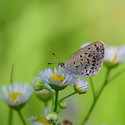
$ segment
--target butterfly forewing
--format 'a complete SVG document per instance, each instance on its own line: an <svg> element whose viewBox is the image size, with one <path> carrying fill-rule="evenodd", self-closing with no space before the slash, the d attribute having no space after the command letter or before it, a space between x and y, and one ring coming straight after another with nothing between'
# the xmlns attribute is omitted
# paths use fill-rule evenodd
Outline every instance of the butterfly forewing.
<svg viewBox="0 0 125 125"><path fill-rule="evenodd" d="M101 41L97 41L97 42L92 43L82 48L76 52L66 61L65 66L66 70L67 70L71 73L77 76L87 77L94 76L100 69L102 65L104 57L104 45Z"/></svg>

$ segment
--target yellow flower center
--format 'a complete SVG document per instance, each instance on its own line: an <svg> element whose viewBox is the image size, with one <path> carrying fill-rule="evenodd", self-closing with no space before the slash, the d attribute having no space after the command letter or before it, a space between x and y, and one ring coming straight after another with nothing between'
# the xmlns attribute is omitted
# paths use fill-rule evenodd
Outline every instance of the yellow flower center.
<svg viewBox="0 0 125 125"><path fill-rule="evenodd" d="M10 95L8 96L13 100L11 101L15 101L17 98L18 96L20 100L21 99L22 94L18 92L15 92ZM12 104L9 98L8 100L10 104L11 106ZM17 106L18 104L18 100L15 105Z"/></svg>
<svg viewBox="0 0 125 125"><path fill-rule="evenodd" d="M36 117L38 118L34 121L41 123L43 123L45 125L52 125L48 123L45 119L45 117Z"/></svg>
<svg viewBox="0 0 125 125"><path fill-rule="evenodd" d="M117 54L115 54L113 61L113 63L116 62L117 56Z"/></svg>
<svg viewBox="0 0 125 125"><path fill-rule="evenodd" d="M50 77L53 82L53 77L55 82L56 82L56 79L59 83L57 84L59 85L61 81L63 82L65 78L65 76L60 75L60 76L56 74L55 74Z"/></svg>

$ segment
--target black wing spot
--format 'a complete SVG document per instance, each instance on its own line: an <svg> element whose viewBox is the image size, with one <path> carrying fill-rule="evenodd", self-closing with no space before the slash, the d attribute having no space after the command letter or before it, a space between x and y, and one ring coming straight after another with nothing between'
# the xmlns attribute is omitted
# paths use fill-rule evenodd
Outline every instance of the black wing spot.
<svg viewBox="0 0 125 125"><path fill-rule="evenodd" d="M78 66L75 67L78 68Z"/></svg>
<svg viewBox="0 0 125 125"><path fill-rule="evenodd" d="M89 53L85 53L83 54L87 54Z"/></svg>
<svg viewBox="0 0 125 125"><path fill-rule="evenodd" d="M82 58L81 61L83 60Z"/></svg>
<svg viewBox="0 0 125 125"><path fill-rule="evenodd" d="M79 56L82 58L82 55Z"/></svg>
<svg viewBox="0 0 125 125"><path fill-rule="evenodd" d="M80 62L81 65L84 65L82 64L84 63Z"/></svg>
<svg viewBox="0 0 125 125"><path fill-rule="evenodd" d="M73 62L74 64L76 63L74 62Z"/></svg>
<svg viewBox="0 0 125 125"><path fill-rule="evenodd" d="M92 71L94 68L95 67L91 67Z"/></svg>
<svg viewBox="0 0 125 125"><path fill-rule="evenodd" d="M94 56L90 53L88 56L89 57L90 57Z"/></svg>

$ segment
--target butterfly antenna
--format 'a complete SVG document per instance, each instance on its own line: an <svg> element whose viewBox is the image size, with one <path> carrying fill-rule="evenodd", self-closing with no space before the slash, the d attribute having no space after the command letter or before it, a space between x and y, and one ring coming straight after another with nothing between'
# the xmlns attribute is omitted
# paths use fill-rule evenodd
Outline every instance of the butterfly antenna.
<svg viewBox="0 0 125 125"><path fill-rule="evenodd" d="M54 64L58 64L60 62L56 62L52 63L48 63L48 65Z"/></svg>
<svg viewBox="0 0 125 125"><path fill-rule="evenodd" d="M63 62L60 58L55 55L55 53L52 54L56 57L56 58L62 62Z"/></svg>

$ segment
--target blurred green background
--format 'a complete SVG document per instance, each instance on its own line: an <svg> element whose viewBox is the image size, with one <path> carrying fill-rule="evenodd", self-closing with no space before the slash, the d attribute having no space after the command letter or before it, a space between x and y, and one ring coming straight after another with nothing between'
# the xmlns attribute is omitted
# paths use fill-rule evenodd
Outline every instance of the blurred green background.
<svg viewBox="0 0 125 125"><path fill-rule="evenodd" d="M125 44L125 0L58 0L0 0L0 86L9 84L10 78L11 67L14 62L15 67L14 72L14 81L24 82L28 82L32 85L32 79L37 76L38 71L43 70L49 67L53 68L54 66L59 67L56 65L47 66L47 62L57 62L58 60L52 56L52 52L55 52L57 56L61 58L65 62L71 54L78 50L83 43L88 42L94 42L99 40L103 41L106 45L119 45ZM114 125L118 124L123 125L125 124L125 77L124 79L125 73L121 75L107 86L98 101L96 106L91 115L87 125L101 125L105 123L107 125ZM75 125L79 125L86 114L93 100L91 90L91 86L89 86L89 90L87 94L83 95L75 95L67 100L68 108L60 114L60 120L66 119L71 120ZM44 108L43 103L38 100L34 94L29 101L29 105L24 107L22 111L26 120L32 116L42 115ZM7 125L8 121L9 109L7 105L0 100L0 125ZM98 90L101 86L104 80L106 70L104 66L99 73L93 78L95 88ZM19 118L18 114L14 111L13 125L22 125L21 121ZM111 76L119 71L125 67L124 63L113 69ZM65 90L61 92L60 98L73 91L72 87L69 87ZM29 120L26 124L30 125Z"/></svg>

